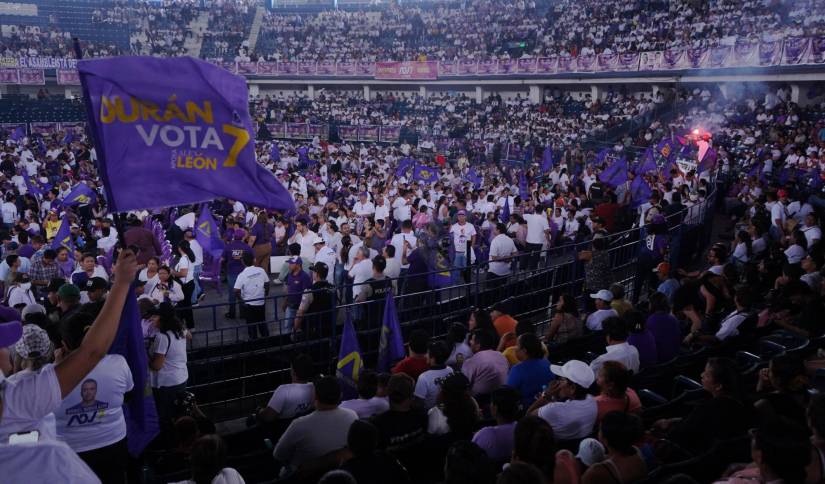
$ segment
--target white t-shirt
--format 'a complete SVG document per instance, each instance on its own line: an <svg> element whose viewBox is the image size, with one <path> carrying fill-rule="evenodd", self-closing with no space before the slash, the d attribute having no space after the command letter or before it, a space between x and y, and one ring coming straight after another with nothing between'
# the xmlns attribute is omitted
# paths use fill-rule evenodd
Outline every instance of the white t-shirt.
<svg viewBox="0 0 825 484"><path fill-rule="evenodd" d="M60 406L62 399L60 387L52 364L47 364L38 372L27 372L18 378L3 382L3 411L0 417L0 445L7 444L10 434L39 430L41 436L50 434L44 421L44 417L56 410Z"/></svg>
<svg viewBox="0 0 825 484"><path fill-rule="evenodd" d="M352 289L353 293L353 298L356 298L360 293L364 285L363 283L372 277L373 273L372 266L372 261L368 259L364 259L353 265L349 272L350 277L352 277L354 285Z"/></svg>
<svg viewBox="0 0 825 484"><path fill-rule="evenodd" d="M247 305L254 306L261 306L265 304L265 285L269 280L265 270L259 267L253 266L247 267L238 275L233 289L239 289L241 292L241 297Z"/></svg>
<svg viewBox="0 0 825 484"><path fill-rule="evenodd" d="M17 286L13 286L9 288L8 295L8 306L12 308L20 304L25 305L34 304L37 302L35 297L31 290L32 289L25 290L21 287Z"/></svg>
<svg viewBox="0 0 825 484"><path fill-rule="evenodd" d="M189 241L190 247L195 257L193 266L198 266L203 264L203 249L201 245L197 240L193 239L193 240Z"/></svg>
<svg viewBox="0 0 825 484"><path fill-rule="evenodd" d="M794 244L787 248L784 252L788 260L788 264L795 264L800 262L806 255L806 251L800 245Z"/></svg>
<svg viewBox="0 0 825 484"><path fill-rule="evenodd" d="M610 317L618 316L618 313L613 309L600 309L602 310L597 310L589 315L586 320L586 327L593 331L602 331L602 322L606 319Z"/></svg>
<svg viewBox="0 0 825 484"><path fill-rule="evenodd" d="M326 264L328 269L326 280L329 284L334 284L334 270L337 258L334 250L328 246L325 245L316 253L315 258L315 262L322 262Z"/></svg>
<svg viewBox="0 0 825 484"><path fill-rule="evenodd" d="M314 388L312 383L291 383L278 386L275 390L267 405L278 413L280 419L290 419L296 416L305 414L313 408Z"/></svg>
<svg viewBox="0 0 825 484"><path fill-rule="evenodd" d="M457 366L461 363L469 358L473 355L472 350L466 342L455 343L450 356L447 361L447 365L453 366Z"/></svg>
<svg viewBox="0 0 825 484"><path fill-rule="evenodd" d="M188 256L183 255L178 262L174 268L174 270L179 272L183 270L183 269L187 269L187 273L185 277L180 278L182 284L186 284L194 279L194 270L192 262L189 260Z"/></svg>
<svg viewBox="0 0 825 484"><path fill-rule="evenodd" d="M570 400L562 402L553 402L543 406L538 411L538 416L548 422L553 429L554 435L558 440L571 440L584 438L592 434L598 411L596 401L590 394L583 400Z"/></svg>
<svg viewBox="0 0 825 484"><path fill-rule="evenodd" d="M429 409L435 406L440 389L442 383L446 377L454 373L453 368L447 367L443 369L428 370L420 374L416 383L414 396L424 400L426 409Z"/></svg>
<svg viewBox="0 0 825 484"><path fill-rule="evenodd" d="M3 224L13 224L17 220L18 216L18 212L15 204L11 202L4 202L1 208L2 212Z"/></svg>
<svg viewBox="0 0 825 484"><path fill-rule="evenodd" d="M725 318L720 324L720 328L715 335L716 339L723 342L726 338L739 335L738 328L747 318L747 314L739 311L734 311Z"/></svg>
<svg viewBox="0 0 825 484"><path fill-rule="evenodd" d="M164 333L158 333L152 342L150 352L150 356L157 354L165 355L165 359L163 367L158 371L151 371L151 383L153 388L169 387L185 383L188 379L186 344L186 338L182 337L178 338L173 332L168 331Z"/></svg>
<svg viewBox="0 0 825 484"><path fill-rule="evenodd" d="M64 443L56 440L45 440L41 437L36 444L0 445L0 459L3 469L3 481L12 483L31 482L34 475L38 482L57 482L95 484L100 484L100 480L89 467L86 463L82 461L72 449Z"/></svg>
<svg viewBox="0 0 825 484"><path fill-rule="evenodd" d="M451 226L450 232L453 236L453 240L456 253L465 253L467 243L470 239L477 234L475 228L472 224L466 223L463 225L456 223Z"/></svg>
<svg viewBox="0 0 825 484"><path fill-rule="evenodd" d="M344 401L340 404L340 408L348 409L356 412L359 418L364 419L386 412L389 408L388 400L384 397L375 396L369 399L353 399Z"/></svg>
<svg viewBox="0 0 825 484"><path fill-rule="evenodd" d="M132 389L134 385L132 375L124 356L111 354L104 357L92 371L64 399L59 409L55 412L58 436L77 452L84 452L107 446L118 442L126 437L126 424L122 409L124 394Z"/></svg>
<svg viewBox="0 0 825 484"><path fill-rule="evenodd" d="M527 221L527 229L526 242L532 244L543 244L546 239L545 231L549 231L550 229L548 221L546 216L542 214L526 214L522 217Z"/></svg>
<svg viewBox="0 0 825 484"><path fill-rule="evenodd" d="M509 256L518 251L512 239L508 236L504 234L499 234L492 239L489 252L489 271L499 276L506 276L510 274L512 260L493 261L492 257L502 257Z"/></svg>

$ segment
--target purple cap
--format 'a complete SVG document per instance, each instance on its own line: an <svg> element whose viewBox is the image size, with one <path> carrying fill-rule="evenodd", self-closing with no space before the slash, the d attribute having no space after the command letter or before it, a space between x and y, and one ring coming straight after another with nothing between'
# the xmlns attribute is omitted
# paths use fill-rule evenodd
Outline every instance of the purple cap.
<svg viewBox="0 0 825 484"><path fill-rule="evenodd" d="M12 308L5 306L0 305L0 322L5 322L20 321L20 315L18 311Z"/></svg>
<svg viewBox="0 0 825 484"><path fill-rule="evenodd" d="M288 263L291 264L295 264L302 265L302 261L301 257L296 257L298 256L288 259Z"/></svg>
<svg viewBox="0 0 825 484"><path fill-rule="evenodd" d="M466 216L466 211L464 210L460 210L457 212L457 216L462 216L460 215Z"/></svg>
<svg viewBox="0 0 825 484"><path fill-rule="evenodd" d="M22 338L22 326L20 321L12 321L10 322L0 323L0 348L10 347Z"/></svg>

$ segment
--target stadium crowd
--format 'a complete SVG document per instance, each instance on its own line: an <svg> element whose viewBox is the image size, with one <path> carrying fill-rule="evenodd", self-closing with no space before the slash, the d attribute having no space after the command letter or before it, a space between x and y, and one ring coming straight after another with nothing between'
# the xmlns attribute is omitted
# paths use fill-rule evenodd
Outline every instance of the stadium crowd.
<svg viewBox="0 0 825 484"><path fill-rule="evenodd" d="M811 482L822 480L824 399L809 392L821 367L822 255L820 216L825 208L821 176L825 139L821 105L796 106L785 89L707 89L677 93L677 116L668 122L652 118L636 135L603 150L583 149L572 129L576 122L638 114L635 100L614 93L598 103L552 95L536 108L519 99L488 98L478 107L459 97L391 98L365 102L326 91L313 102L276 96L252 102L262 121L331 120L342 123L400 123L458 140L449 156L428 137L394 146L333 141L259 141L258 160L278 177L296 201L296 214L268 213L229 199L204 205L225 239L218 253L198 236L204 206L130 213L122 226L108 214L94 163L95 152L83 136L4 133L1 166L3 190L2 277L4 288L0 342L4 392L0 400L0 455L20 476L52 458L54 477L123 482L135 473L122 406L139 384L122 356L104 354L115 336L117 316L133 291L137 297L161 433L140 460L163 481L234 482L281 479L285 482L638 482L684 471L712 479ZM328 363L297 352L290 362L291 383L280 384L250 420L250 427L228 445L188 391L187 344L201 330L192 310L204 293L203 277L211 273L228 281L227 319L240 318L250 340L308 341L327 338L334 329L325 318L337 297L355 304L353 318L359 331L381 327L387 292L398 295L402 324L416 305L405 304L420 293L472 281L494 292L490 307L468 310L462 321L451 321L446 337L405 325L406 355L385 374L365 368L352 389L335 377L319 376ZM545 318L522 318L506 286L560 259L577 258L583 265L583 284L552 287ZM610 262L624 235L636 241L635 282L619 278ZM32 458L14 446L36 429L40 457ZM246 462L238 458L247 441L264 442L274 444ZM281 280L274 322L267 315L267 293ZM705 139L694 127L711 132L714 161L697 153ZM140 249L136 257L114 250L122 230L126 245ZM764 338L778 338L795 351L771 351ZM567 123L569 131L537 131L535 124ZM696 231L716 239L703 257ZM288 256L283 268L270 267L270 255ZM704 227L721 210L712 233ZM675 158L661 148L668 139ZM752 463L724 471L728 463Z"/></svg>

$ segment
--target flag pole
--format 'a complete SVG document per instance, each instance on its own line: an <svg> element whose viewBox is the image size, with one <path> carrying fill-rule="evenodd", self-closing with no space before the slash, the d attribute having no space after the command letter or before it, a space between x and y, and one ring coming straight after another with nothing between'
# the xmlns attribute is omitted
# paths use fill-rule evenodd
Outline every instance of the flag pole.
<svg viewBox="0 0 825 484"><path fill-rule="evenodd" d="M124 218L121 213L113 213L115 227L118 233L118 242L122 249L126 247L125 239ZM73 37L72 43L75 56L78 61L83 59L83 54L78 37ZM95 145L94 139L88 121L84 130L88 140L93 145ZM97 166L96 167L99 171L101 167Z"/></svg>

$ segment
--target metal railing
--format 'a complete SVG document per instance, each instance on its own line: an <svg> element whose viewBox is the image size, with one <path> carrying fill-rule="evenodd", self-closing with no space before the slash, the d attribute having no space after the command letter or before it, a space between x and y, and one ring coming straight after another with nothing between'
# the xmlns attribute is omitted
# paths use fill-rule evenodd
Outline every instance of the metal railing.
<svg viewBox="0 0 825 484"><path fill-rule="evenodd" d="M295 335L282 331L286 324L282 305L286 294L266 297L266 323L270 337L250 339L247 325L242 322L223 322L218 316L228 309L225 303L192 308L201 328L208 313L212 316L211 328L197 330L189 344L189 389L196 394L200 406L212 419L219 421L247 415L260 405L264 405L275 388L290 379L289 365L292 357L299 353L309 353L321 373L333 374L340 343L341 326L349 313L353 316L365 367L374 368L376 364L384 301L353 302L346 295L347 289L359 287L352 285L335 290L331 308L322 312L303 316L302 332ZM589 297L585 292L585 263L577 259L578 251L591 249L591 240L539 251L538 266L518 270L502 282L493 283L486 277L487 263L479 262L463 270L457 283L441 288L419 288L408 279L398 278L398 294L395 301L405 338L412 329L423 328L435 338L443 337L454 321L466 322L471 308L484 308L506 299L513 318L531 320L542 335L548 322L550 303L563 293L577 297L582 308ZM669 217L670 253L666 256L675 267L682 266L706 247L711 234L713 210L717 189L703 202ZM608 251L613 282L624 285L628 299L638 300L652 272L640 251L647 227L628 230L610 235ZM515 256L513 263L521 266L532 254L528 252ZM428 272L415 277L427 277Z"/></svg>

